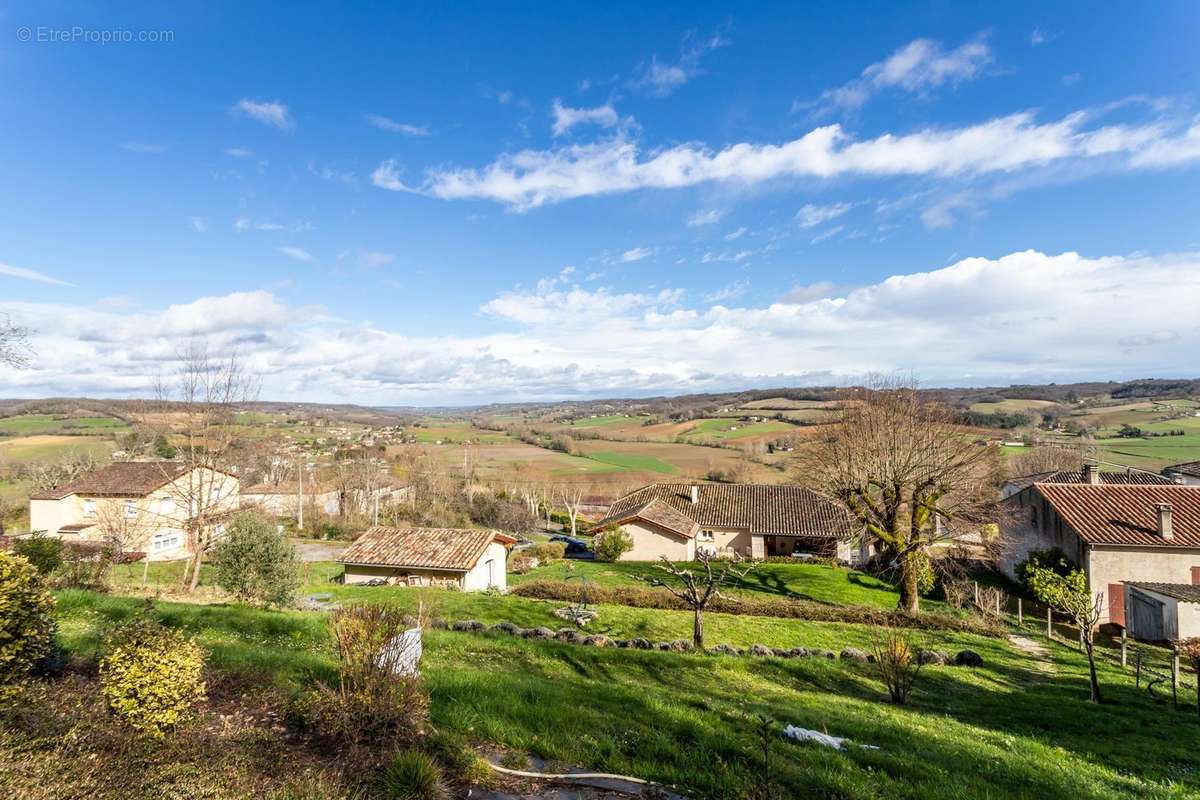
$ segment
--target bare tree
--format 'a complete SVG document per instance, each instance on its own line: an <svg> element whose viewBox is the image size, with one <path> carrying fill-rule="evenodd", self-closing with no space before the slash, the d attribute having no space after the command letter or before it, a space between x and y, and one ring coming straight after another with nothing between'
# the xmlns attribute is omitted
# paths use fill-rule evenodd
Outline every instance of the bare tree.
<svg viewBox="0 0 1200 800"><path fill-rule="evenodd" d="M29 343L29 337L31 332L28 328L14 324L9 316L3 314L0 318L0 365L16 368L23 368L28 366L34 353Z"/></svg>
<svg viewBox="0 0 1200 800"><path fill-rule="evenodd" d="M722 596L720 589L731 579L743 580L753 568L752 564L739 568L740 559L735 555L732 559L725 560L714 570L715 558L706 552L697 552L696 558L700 565L699 570L674 564L664 556L655 568L671 576L674 580L669 581L655 575L639 575L633 577L650 585L664 588L688 605L693 610L694 618L693 641L696 648L704 649L703 612L711 601Z"/></svg>
<svg viewBox="0 0 1200 800"><path fill-rule="evenodd" d="M912 614L919 613L918 579L932 543L957 537L965 528L990 522L996 504L999 464L995 448L982 445L967 431L953 424L952 413L944 405L922 399L913 383L890 378L876 378L867 389L852 390L839 417L800 459L804 478L843 503L862 526L865 535L878 540L900 571L900 609Z"/></svg>
<svg viewBox="0 0 1200 800"><path fill-rule="evenodd" d="M344 516L359 515L369 515L373 524L378 524L379 496L386 483L386 475L374 458L364 454L360 457L339 462L335 468L335 480L339 493L340 510Z"/></svg>
<svg viewBox="0 0 1200 800"><path fill-rule="evenodd" d="M37 491L49 491L95 470L98 466L97 460L91 452L85 450L65 454L56 460L47 462L35 461L20 465L17 470L19 476L29 481Z"/></svg>
<svg viewBox="0 0 1200 800"><path fill-rule="evenodd" d="M116 554L124 554L138 551L142 552L143 569L142 584L146 584L149 562L149 546L152 535L162 520L152 509L134 499L106 498L95 505L96 526L104 542L110 545ZM168 524L175 525L174 520L170 520Z"/></svg>
<svg viewBox="0 0 1200 800"><path fill-rule="evenodd" d="M173 378L159 381L156 388L157 408L150 418L162 428L159 432L176 442L177 455L173 462L162 462L164 477L174 477L177 466L182 466L178 479L172 479L164 487L182 512L184 530L190 558L181 576L180 587L193 592L198 584L202 562L220 528L236 509L227 492L231 455L238 434L233 422L239 405L254 399L258 388L258 379L246 372L236 352L220 358L210 354L206 343L193 339L179 355L179 366Z"/></svg>
<svg viewBox="0 0 1200 800"><path fill-rule="evenodd" d="M1063 447L1035 447L1027 452L1023 452L1012 457L1009 462L1009 474L1016 476L1023 476L1046 472L1069 471L1079 471L1083 464L1083 455L1079 449Z"/></svg>
<svg viewBox="0 0 1200 800"><path fill-rule="evenodd" d="M560 489L560 497L570 519L571 535L573 537L577 536L577 524L581 502L582 502L583 490L581 487L564 487Z"/></svg>

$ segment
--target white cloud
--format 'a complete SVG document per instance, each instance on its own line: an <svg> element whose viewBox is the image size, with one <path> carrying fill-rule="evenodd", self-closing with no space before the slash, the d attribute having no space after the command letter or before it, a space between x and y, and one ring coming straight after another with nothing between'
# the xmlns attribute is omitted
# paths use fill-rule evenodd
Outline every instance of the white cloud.
<svg viewBox="0 0 1200 800"><path fill-rule="evenodd" d="M805 204L795 216L802 228L809 228L817 226L843 215L853 207L851 203L840 202L826 205Z"/></svg>
<svg viewBox="0 0 1200 800"><path fill-rule="evenodd" d="M293 223L281 223L270 221L254 221L244 215L235 218L233 225L235 231L242 232L248 230L254 230L266 232L278 232L299 233L313 229L311 221L305 220L298 220Z"/></svg>
<svg viewBox="0 0 1200 800"><path fill-rule="evenodd" d="M359 260L362 265L371 268L381 267L391 263L395 260L394 254L376 251L362 251L359 256Z"/></svg>
<svg viewBox="0 0 1200 800"><path fill-rule="evenodd" d="M836 225L818 234L811 239L811 244L816 244L824 241L838 234L844 230L844 225Z"/></svg>
<svg viewBox="0 0 1200 800"><path fill-rule="evenodd" d="M726 234L723 238L727 241L733 241L739 239L748 232L748 227L742 226Z"/></svg>
<svg viewBox="0 0 1200 800"><path fill-rule="evenodd" d="M555 99L552 108L554 119L552 127L552 132L555 137L562 136L578 125L587 124L593 124L603 128L610 128L616 126L619 121L619 116L611 104L607 104L592 108L573 108L563 106L560 99Z"/></svg>
<svg viewBox="0 0 1200 800"><path fill-rule="evenodd" d="M652 249L641 247L635 247L623 252L620 258L621 262L633 262L641 260L653 255L654 251Z"/></svg>
<svg viewBox="0 0 1200 800"><path fill-rule="evenodd" d="M673 63L659 61L657 55L652 56L650 62L639 67L637 76L632 85L645 91L652 96L665 97L703 72L699 66L699 60L707 53L730 43L719 31L701 39L693 31L684 37L679 60Z"/></svg>
<svg viewBox="0 0 1200 800"><path fill-rule="evenodd" d="M242 147L232 147L224 149L224 153L229 156L236 158L250 158L253 154L252 150Z"/></svg>
<svg viewBox="0 0 1200 800"><path fill-rule="evenodd" d="M778 145L735 143L716 152L700 144L682 144L641 157L638 144L622 135L593 143L505 154L483 169L449 168L430 170L421 186L403 184L395 161L383 161L372 176L375 186L398 191L417 191L443 199L486 199L504 203L519 211L569 199L649 189L683 188L713 182L751 185L784 178L858 176L884 177L915 176L967 178L1097 159L1113 168L1162 167L1199 159L1200 122L1180 135L1167 121L1087 127L1088 114L1079 111L1054 122L1038 123L1032 112L1022 112L959 128L928 128L904 135L884 134L873 139L856 140L837 124L819 127L799 138Z"/></svg>
<svg viewBox="0 0 1200 800"><path fill-rule="evenodd" d="M156 374L171 372L180 346L193 334L207 337L214 352L240 351L250 369L263 377L262 398L424 404L625 395L849 382L868 372L914 370L927 384L950 385L1194 376L1200 368L1200 330L1195 323L1195 298L1200 296L1200 254L1089 258L1070 252L1052 256L1027 250L998 258L974 258L844 291L823 282L799 288L779 301L761 306L687 305L680 289L621 292L583 289L555 277L530 289L507 292L482 305L495 331L474 336L430 335L428 322L413 322L409 331L331 317L320 309L292 307L264 291L203 298L157 310L102 310L91 306L17 302L0 293L0 311L36 331L33 344L40 357L31 370L0 370L8 396L87 395L151 395Z"/></svg>
<svg viewBox="0 0 1200 800"><path fill-rule="evenodd" d="M159 144L135 141L122 143L121 147L126 150L131 152L147 154L161 154L167 150L167 146Z"/></svg>
<svg viewBox="0 0 1200 800"><path fill-rule="evenodd" d="M417 125L395 121L385 116L369 113L364 115L364 119L371 125L382 130L395 133L400 133L412 137L424 137L430 134L428 126Z"/></svg>
<svg viewBox="0 0 1200 800"><path fill-rule="evenodd" d="M992 51L981 36L950 51L944 51L940 43L927 39L917 39L900 48L885 60L869 65L858 78L835 89L825 90L817 102L795 103L793 110L816 106L820 113L832 110L855 111L862 107L872 96L885 89L900 89L909 93L921 95L944 85L954 86L979 77L985 67L992 62Z"/></svg>
<svg viewBox="0 0 1200 800"><path fill-rule="evenodd" d="M686 222L688 227L699 227L714 224L720 221L725 215L725 211L713 209L714 210L698 211L689 216Z"/></svg>
<svg viewBox="0 0 1200 800"><path fill-rule="evenodd" d="M1040 28L1035 27L1031 33L1029 39L1030 44L1033 46L1037 46L1042 44L1047 40L1045 35Z"/></svg>
<svg viewBox="0 0 1200 800"><path fill-rule="evenodd" d="M704 301L711 304L722 303L735 299L744 295L749 288L750 284L750 280L738 280L704 296Z"/></svg>
<svg viewBox="0 0 1200 800"><path fill-rule="evenodd" d="M1060 83L1064 86L1071 86L1079 82L1081 78L1081 74L1078 71L1061 76Z"/></svg>
<svg viewBox="0 0 1200 800"><path fill-rule="evenodd" d="M291 258L306 262L313 261L313 256L308 252L302 248L291 246L278 247L279 252Z"/></svg>
<svg viewBox="0 0 1200 800"><path fill-rule="evenodd" d="M244 116L264 124L286 131L294 130L296 126L287 106L279 101L262 102L243 98L230 109L236 115Z"/></svg>
<svg viewBox="0 0 1200 800"><path fill-rule="evenodd" d="M0 262L0 276L5 276L19 278L52 285L71 286L75 285L50 276L32 269L10 265Z"/></svg>
<svg viewBox="0 0 1200 800"><path fill-rule="evenodd" d="M189 224L195 232L202 233L206 233L208 230L208 225L205 220L197 216L191 216L189 219Z"/></svg>

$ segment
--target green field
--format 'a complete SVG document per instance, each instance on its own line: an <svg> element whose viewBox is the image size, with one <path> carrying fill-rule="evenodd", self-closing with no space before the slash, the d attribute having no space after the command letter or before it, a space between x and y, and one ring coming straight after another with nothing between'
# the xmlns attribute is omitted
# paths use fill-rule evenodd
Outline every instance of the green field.
<svg viewBox="0 0 1200 800"><path fill-rule="evenodd" d="M709 418L698 421L685 435L689 438L693 437L722 440L740 439L794 431L796 427L778 420L769 420L761 422L742 422L735 418Z"/></svg>
<svg viewBox="0 0 1200 800"><path fill-rule="evenodd" d="M115 449L115 445L108 437L94 436L46 435L37 434L12 438L0 438L0 461L6 460L23 462L52 460L75 454L87 453L101 460L107 459L110 453Z"/></svg>
<svg viewBox="0 0 1200 800"><path fill-rule="evenodd" d="M625 452L602 451L588 454L587 458L621 469L647 471L668 474L673 474L679 471L676 466L649 455Z"/></svg>
<svg viewBox="0 0 1200 800"><path fill-rule="evenodd" d="M839 660L730 657L593 648L507 637L432 630L426 633L423 666L435 726L477 742L584 768L628 774L672 784L692 799L749 797L756 772L756 713L773 721L772 772L778 797L871 799L1195 797L1200 789L1195 757L1200 735L1194 712L1154 701L1133 685L1132 673L1100 664L1106 704L1088 705L1085 661L1073 648L1052 641L1043 657L1030 657L1002 639L956 634L924 635L921 644L950 650L968 646L984 658L983 668L927 667L921 673L910 706L889 705L873 667ZM334 677L323 615L316 612L262 611L236 605L199 605L159 602L156 616L195 635L208 652L214 673L240 685L292 690ZM436 613L450 619L509 620L521 625L561 625L549 612L556 605L517 598L323 583L334 567L313 564L311 587L345 599L374 599L411 606L433 601ZM869 647L875 632L865 626L708 614L709 640L714 643ZM112 622L132 616L140 600L68 590L59 594L63 646L78 660L94 656L100 634ZM20 729L0 729L0 758L24 764L14 781L36 769L44 787L67 779L62 758L88 763L93 740L83 737L60 757L41 756L50 743L27 744ZM599 625L618 636L676 637L689 631L688 614L601 606ZM838 751L785 741L777 731L789 723L879 747ZM121 797L164 797L183 775L163 770L160 784L134 792L125 785ZM812 585L818 573L782 564L785 585ZM829 571L849 586L852 574ZM883 590L870 584L857 587L867 593Z"/></svg>
<svg viewBox="0 0 1200 800"><path fill-rule="evenodd" d="M126 423L119 419L102 416L67 417L38 414L28 414L11 417L0 418L0 435L22 436L48 434L57 434L74 430L85 430L89 432L117 432L124 433L128 429Z"/></svg>
<svg viewBox="0 0 1200 800"><path fill-rule="evenodd" d="M639 418L626 415L610 415L606 416L592 417L574 420L570 425L577 428L583 428L600 427L609 425L627 423L639 420Z"/></svg>

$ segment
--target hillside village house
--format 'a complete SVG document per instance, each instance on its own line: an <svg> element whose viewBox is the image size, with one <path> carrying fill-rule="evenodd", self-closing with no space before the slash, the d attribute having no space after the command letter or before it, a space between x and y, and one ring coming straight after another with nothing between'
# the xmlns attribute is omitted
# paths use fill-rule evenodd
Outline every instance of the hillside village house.
<svg viewBox="0 0 1200 800"><path fill-rule="evenodd" d="M660 484L645 486L617 500L597 526L618 525L630 536L633 547L622 556L622 560L650 561L665 557L673 561L694 560L699 550L712 555L736 555L756 559L774 556L812 555L836 558L854 563L864 561L869 553L857 538L848 512L829 498L800 486L741 484Z"/></svg>
<svg viewBox="0 0 1200 800"><path fill-rule="evenodd" d="M1038 482L1002 501L1001 528L1001 569L1014 578L1016 567L1032 551L1058 547L1085 572L1092 590L1105 595L1102 623L1125 625L1125 583L1200 584L1200 487L1167 485L1058 484Z"/></svg>
<svg viewBox="0 0 1200 800"><path fill-rule="evenodd" d="M411 487L389 483L376 487L369 492L355 492L345 498L339 489L327 483L316 483L310 484L306 481L303 491L296 481L254 485L241 491L241 502L243 506L252 505L271 515L296 517L302 501L306 511L314 508L325 515L334 516L350 510L359 513L369 513L375 509L406 501L411 495Z"/></svg>
<svg viewBox="0 0 1200 800"><path fill-rule="evenodd" d="M344 581L349 585L381 580L393 585L454 587L463 591L506 590L506 554L517 539L499 531L483 529L407 528L375 526L363 533L337 560L344 565Z"/></svg>
<svg viewBox="0 0 1200 800"><path fill-rule="evenodd" d="M1119 471L1100 471L1098 464L1088 463L1079 471L1055 471L1045 472L1011 478L1004 483L1001 489L1001 498L1007 498L1037 483L1111 485L1168 485L1177 482L1161 475L1131 468Z"/></svg>
<svg viewBox="0 0 1200 800"><path fill-rule="evenodd" d="M1163 475L1173 482L1178 484L1200 486L1200 461L1193 461L1173 465L1165 468L1163 471Z"/></svg>
<svg viewBox="0 0 1200 800"><path fill-rule="evenodd" d="M185 522L198 515L195 505L202 504L206 515L235 511L239 504L239 481L235 476L206 468L192 467L181 462L157 461L153 462L119 462L110 464L56 489L32 495L30 499L30 530L69 541L94 542L119 540L125 550L145 552L152 560L166 560L185 557L187 553Z"/></svg>

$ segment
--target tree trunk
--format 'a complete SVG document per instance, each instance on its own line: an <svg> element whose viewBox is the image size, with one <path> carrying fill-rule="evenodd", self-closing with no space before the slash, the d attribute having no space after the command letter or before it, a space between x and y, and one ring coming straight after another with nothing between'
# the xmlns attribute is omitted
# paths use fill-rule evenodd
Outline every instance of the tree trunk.
<svg viewBox="0 0 1200 800"><path fill-rule="evenodd" d="M694 623L693 642L696 649L700 650L704 649L703 633L702 610L698 605L694 609Z"/></svg>
<svg viewBox="0 0 1200 800"><path fill-rule="evenodd" d="M188 593L194 593L198 585L203 557L203 550L199 545L192 563L192 573L188 589Z"/></svg>
<svg viewBox="0 0 1200 800"><path fill-rule="evenodd" d="M910 550L901 555L901 565L900 596L898 608L906 613L913 615L919 614L918 564L917 556L919 551Z"/></svg>
<svg viewBox="0 0 1200 800"><path fill-rule="evenodd" d="M1094 645L1091 634L1085 636L1084 643L1089 665L1090 693L1091 693L1090 700L1095 703L1101 703L1101 696L1095 663L1094 649Z"/></svg>

